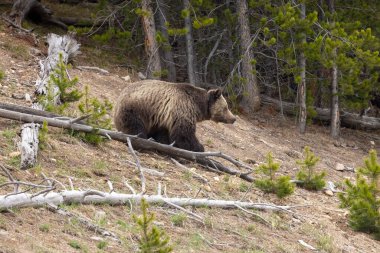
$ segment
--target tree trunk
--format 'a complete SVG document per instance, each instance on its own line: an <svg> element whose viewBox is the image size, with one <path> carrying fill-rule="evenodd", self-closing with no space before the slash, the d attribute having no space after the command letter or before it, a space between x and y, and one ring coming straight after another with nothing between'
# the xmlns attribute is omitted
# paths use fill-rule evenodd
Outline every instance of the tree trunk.
<svg viewBox="0 0 380 253"><path fill-rule="evenodd" d="M207 82L208 66L212 57L213 57L223 37L223 35L225 32L224 30L220 35L209 54L206 60L204 68L204 78L203 82ZM216 83L215 81L214 83ZM214 73L215 75L215 72Z"/></svg>
<svg viewBox="0 0 380 253"><path fill-rule="evenodd" d="M49 44L48 53L48 57L42 62L40 64L41 69L36 84L37 87L35 93L39 95L46 95L51 73L56 67L59 61L60 54L64 63L68 62L70 57L74 56L78 53L80 45L72 37L67 35L63 36L59 36L55 34L48 34L47 39L47 43ZM21 168L25 169L35 166L38 150L38 144L39 124L34 124L32 125L28 124L22 127L20 149L21 147ZM59 89L53 83L53 92L52 96L57 104L59 103ZM32 108L42 110L44 109L44 105L40 104L38 103L33 103Z"/></svg>
<svg viewBox="0 0 380 253"><path fill-rule="evenodd" d="M338 85L338 70L336 62L336 49L334 49L333 52L333 57L334 61L332 69L332 73L331 92L331 116L330 131L330 135L334 138L338 138L340 134L340 121L339 106Z"/></svg>
<svg viewBox="0 0 380 253"><path fill-rule="evenodd" d="M242 54L242 61L241 65L242 69L242 76L245 80L244 89L245 94L242 100L242 104L248 111L253 112L260 108L260 100L259 91L256 74L254 73L255 69L254 65L252 63L253 58L250 47L251 47L250 31L249 27L248 10L246 0L237 0L237 11L239 27L240 39L240 46Z"/></svg>
<svg viewBox="0 0 380 253"><path fill-rule="evenodd" d="M199 85L198 82L196 71L195 62L194 43L192 33L192 24L190 14L190 0L183 0L183 4L185 9L189 11L189 13L185 18L185 27L187 31L186 34L186 43L187 63L187 68L189 83L190 83L197 86Z"/></svg>
<svg viewBox="0 0 380 253"><path fill-rule="evenodd" d="M299 61L300 73L301 81L299 85L299 104L300 108L299 121L299 129L300 133L304 134L306 130L307 111L306 104L306 90L307 92L306 85L306 58L304 54L303 49L301 49ZM306 4L302 3L300 4L301 18L304 20L306 16L306 10L305 5ZM303 37L301 43L306 43L306 38L304 34L303 33Z"/></svg>
<svg viewBox="0 0 380 253"><path fill-rule="evenodd" d="M159 27L163 37L166 40L166 44L162 47L161 46L164 60L164 64L168 71L168 80L172 82L176 82L176 69L172 50L170 44L169 37L166 24L166 8L164 4L164 0L158 0L158 8L157 12Z"/></svg>
<svg viewBox="0 0 380 253"><path fill-rule="evenodd" d="M161 65L159 53L159 48L155 38L156 34L155 22L152 10L150 4L150 0L141 0L142 12L142 22L145 35L145 49L148 59L147 69L146 72L146 76L151 79L158 79L161 74Z"/></svg>
<svg viewBox="0 0 380 253"><path fill-rule="evenodd" d="M332 53L333 65L331 70L332 74L331 87L331 116L330 131L330 135L334 138L338 138L340 134L340 123L339 106L338 85L338 70L336 61L337 57L337 48L334 48ZM327 2L330 14L334 14L335 11L334 6L334 1L332 0L328 0ZM332 21L332 25L334 25L334 21Z"/></svg>
<svg viewBox="0 0 380 253"><path fill-rule="evenodd" d="M43 5L40 1L36 0L16 0L13 5L12 9L9 15L11 19L17 26L22 27L22 21L28 17L33 21L38 22L44 22L56 25L66 30L67 30L67 26L65 24L53 17L52 11Z"/></svg>

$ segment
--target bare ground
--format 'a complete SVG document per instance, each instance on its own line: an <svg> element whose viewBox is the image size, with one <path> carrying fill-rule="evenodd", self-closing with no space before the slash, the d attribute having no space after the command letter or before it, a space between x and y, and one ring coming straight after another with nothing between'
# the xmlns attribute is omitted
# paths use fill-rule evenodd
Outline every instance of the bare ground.
<svg viewBox="0 0 380 253"><path fill-rule="evenodd" d="M243 198L248 201L303 206L295 209L297 216L281 213L259 212L270 224L261 223L252 216L239 210L226 210L206 208L199 208L191 210L205 218L205 225L179 215L180 211L163 206L151 206L149 210L156 214L156 224L168 233L175 252L309 252L297 240L302 240L323 252L379 252L380 242L372 239L369 235L352 231L347 223L347 211L339 208L338 196L328 196L321 192L311 192L298 188L292 196L280 200L274 195L264 194L238 178L207 172L195 164L185 164L210 181L209 185L202 184L175 166L168 157L152 153L138 153L143 165L166 173L163 178L147 175L148 193L154 194L159 182L166 187L168 196L200 197L235 200ZM355 178L354 173L335 171L336 162L351 167L359 167L372 146L371 141L375 142L375 147L379 152L379 133L342 129L342 137L337 142L329 138L327 126L309 125L306 135L299 135L293 118L283 120L270 108L264 108L251 118L239 117L234 126L207 122L199 123L197 133L207 150L220 150L241 160L262 162L269 150L282 165L279 174L295 176L297 169L295 161L307 144L321 159L317 169L327 171L327 179L340 186L344 178ZM43 208L35 209L31 208L19 209L0 214L0 252L134 252L137 248L137 230L130 214L138 214L138 206L108 206L76 205L64 207L72 212L88 218L116 234L122 239L121 243L102 238L82 226L74 219L68 219ZM18 170L17 141L21 123L0 118L0 161L13 167L12 174L20 180L39 182L42 172L68 185L67 177L72 176L75 188L107 190L107 179L113 182L116 192L129 192L124 185L125 179L138 190L140 182L136 168L127 164L125 160L133 160L125 145L112 141L107 142L99 147L94 147L68 135L64 130L49 128L48 145L39 154L37 167L26 171ZM33 94L38 68L38 61L42 56L24 39L10 34L3 26L0 30L0 69L7 75L0 83L0 101L30 106L30 102L20 99L14 99L11 95ZM128 83L119 77L129 73L128 71L110 67L111 75L105 76L90 71L70 70L70 75L79 77L81 89L85 84L90 86L92 95L114 102L120 92ZM74 64L87 65L86 52ZM99 240L108 242L104 248L100 249ZM1 193L10 192L11 188L2 188ZM1 175L0 182L5 182L7 178Z"/></svg>

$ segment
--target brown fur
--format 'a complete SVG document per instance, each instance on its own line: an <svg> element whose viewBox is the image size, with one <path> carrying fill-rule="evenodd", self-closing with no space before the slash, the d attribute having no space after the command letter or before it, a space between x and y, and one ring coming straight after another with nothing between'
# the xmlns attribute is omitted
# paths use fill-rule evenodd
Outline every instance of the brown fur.
<svg viewBox="0 0 380 253"><path fill-rule="evenodd" d="M204 149L195 136L196 126L196 122L210 119L218 122L233 123L235 118L229 110L226 102L220 90L211 90L209 91L186 84L176 84L155 80L145 80L128 85L121 94L115 108L114 122L117 129L122 132L130 134L136 134L143 138L148 138L152 137L157 141L167 144L174 142L177 147L195 151L204 151Z"/></svg>

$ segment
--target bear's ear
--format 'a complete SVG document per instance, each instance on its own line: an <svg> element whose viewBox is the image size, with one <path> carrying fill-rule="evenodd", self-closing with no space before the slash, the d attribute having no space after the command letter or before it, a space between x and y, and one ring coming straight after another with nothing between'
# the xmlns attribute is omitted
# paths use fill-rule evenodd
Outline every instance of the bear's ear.
<svg viewBox="0 0 380 253"><path fill-rule="evenodd" d="M209 99L211 100L215 100L219 98L222 94L222 90L220 89L213 89L208 91Z"/></svg>

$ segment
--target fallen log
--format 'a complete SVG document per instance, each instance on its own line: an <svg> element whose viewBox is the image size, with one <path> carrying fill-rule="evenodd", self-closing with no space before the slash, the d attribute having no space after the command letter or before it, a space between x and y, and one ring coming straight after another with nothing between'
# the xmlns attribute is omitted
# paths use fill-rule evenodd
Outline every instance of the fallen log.
<svg viewBox="0 0 380 253"><path fill-rule="evenodd" d="M140 138L136 136L129 135L119 132L103 129L96 129L90 126L83 124L71 123L71 120L59 120L59 119L33 115L2 109L0 109L0 117L31 123L43 124L45 120L49 126L62 128L91 133L95 132L102 136L125 143L128 143L128 139L129 137L134 148L142 150L153 151L168 155L172 157L177 157L192 161L194 161L207 167L213 168L219 171L233 175L235 175L249 182L254 182L253 178L248 175L252 173L251 167L224 154L220 152L194 152L159 143L149 140ZM208 158L211 157L219 157L230 162L236 166L242 167L248 170L248 172L244 173L232 169L215 160Z"/></svg>
<svg viewBox="0 0 380 253"><path fill-rule="evenodd" d="M376 130L380 129L380 118L369 117L365 116L361 116L357 114L341 111L340 113L341 117L341 122L342 126L345 126L351 128L357 129L372 130ZM284 112L291 115L296 115L298 110L298 106L293 103L282 101L282 102L276 99L263 95L261 95L262 103L268 105L272 106L279 110L282 106ZM330 122L330 109L324 108L314 108L317 113L317 115L313 118L324 122Z"/></svg>
<svg viewBox="0 0 380 253"><path fill-rule="evenodd" d="M249 209L279 211L287 211L297 206L279 206L267 203L257 203L228 200L197 199L195 198L174 198L164 197L161 195L145 195L137 194L109 193L92 190L85 191L69 190L64 190L60 192L55 192L51 191L47 193L34 196L28 193L21 193L9 196L3 195L0 196L0 210L6 210L12 208L37 207L48 205L52 205L57 206L63 204L99 204L122 205L131 204L131 202L140 203L143 198L149 203L163 205L170 203L182 207L186 206L201 207L232 208L237 208L239 207Z"/></svg>
<svg viewBox="0 0 380 253"><path fill-rule="evenodd" d="M28 107L18 105L14 104L2 103L0 101L0 109L3 109L17 112L34 115L52 118L65 119L70 119L72 118L64 117L54 113ZM85 121L81 120L77 121L75 121L75 123L82 124L86 124Z"/></svg>
<svg viewBox="0 0 380 253"><path fill-rule="evenodd" d="M60 115L49 112L36 109L29 107L22 106L14 104L2 103L0 101L0 108L2 109L14 111L22 113L30 114L47 117L53 118L56 117L60 117L58 116Z"/></svg>
<svg viewBox="0 0 380 253"><path fill-rule="evenodd" d="M48 34L47 38L47 42L49 45L48 52L48 56L44 61L40 61L40 67L41 69L36 84L37 87L35 93L38 95L47 95L47 88L50 82L50 77L59 62L61 56L63 62L67 63L70 58L78 54L80 44L70 35L61 36L54 34ZM22 132L26 130L35 132L31 134L21 134L22 138L21 143L21 169L25 169L35 166L38 150L38 139L39 125L35 124L22 128ZM55 105L60 103L59 94L59 89L55 84L51 83L52 91L51 95L54 100ZM38 102L33 103L32 108L42 110L44 109L44 104L42 104ZM38 138L29 138L36 136ZM13 107L17 109L17 105ZM23 112L30 111L30 110L26 110Z"/></svg>

